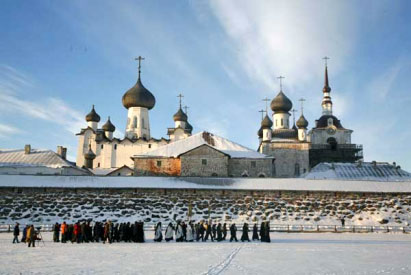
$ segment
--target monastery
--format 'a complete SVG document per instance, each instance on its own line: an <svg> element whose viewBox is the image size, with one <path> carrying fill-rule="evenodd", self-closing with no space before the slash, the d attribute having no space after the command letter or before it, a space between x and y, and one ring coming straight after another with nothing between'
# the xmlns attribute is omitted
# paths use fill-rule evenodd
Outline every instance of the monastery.
<svg viewBox="0 0 411 275"><path fill-rule="evenodd" d="M351 143L352 130L344 128L338 118L334 116L332 110L331 89L329 85L327 64L325 70L322 106L322 114L312 129L308 129L308 123L301 107L301 114L296 123L289 123L293 104L283 91L280 77L280 91L271 102L272 118L270 118L267 111L261 122L261 126L258 132L259 146L257 152L211 133L203 132L192 135L193 128L188 121L187 110L183 110L181 103L181 94L179 108L173 117L175 127L167 129L168 138L153 138L150 133L149 111L154 108L156 101L155 97L143 84L141 78L141 62L143 58L139 56L138 76L137 83L122 96L122 104L128 111L125 136L121 139L112 136L116 128L108 117L107 121L99 128L100 118L94 106L86 116L87 126L78 133L78 144L76 165L90 169L97 174L104 170L111 171L116 170L117 175L203 176L226 177L297 177L308 172L314 166L322 162L354 162L362 159L362 146Z"/></svg>

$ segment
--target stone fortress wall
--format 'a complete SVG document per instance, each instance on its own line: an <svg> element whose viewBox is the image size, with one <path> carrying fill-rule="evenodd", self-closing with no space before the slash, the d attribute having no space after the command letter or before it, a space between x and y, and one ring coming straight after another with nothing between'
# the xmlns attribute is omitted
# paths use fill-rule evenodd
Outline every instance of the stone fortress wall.
<svg viewBox="0 0 411 275"><path fill-rule="evenodd" d="M392 194L388 193L363 193L288 191L261 191L197 189L154 189L130 188L126 189L106 188L32 188L2 187L0 191L0 224L9 224L18 221L22 224L31 223L42 224L67 221L71 222L83 219L122 221L128 221L132 222L139 220L149 223L160 221L165 223L179 219L187 220L188 214L191 210L191 219L196 221L210 219L228 222L259 222L266 219L275 224L313 224L336 225L340 224L340 218L344 216L347 224L382 225L380 224L407 226L411 223L411 194L407 193Z"/></svg>

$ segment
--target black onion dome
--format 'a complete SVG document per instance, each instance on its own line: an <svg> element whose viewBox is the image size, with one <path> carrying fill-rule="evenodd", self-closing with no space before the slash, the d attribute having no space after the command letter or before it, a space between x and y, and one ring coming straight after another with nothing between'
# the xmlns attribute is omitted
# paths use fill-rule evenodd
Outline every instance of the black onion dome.
<svg viewBox="0 0 411 275"><path fill-rule="evenodd" d="M302 128L303 129L307 128L308 124L309 124L308 122L302 114L298 120L297 120L296 124L298 128Z"/></svg>
<svg viewBox="0 0 411 275"><path fill-rule="evenodd" d="M276 113L285 113L289 112L292 108L292 106L293 106L291 101L281 90L276 97L271 101L271 105L270 106L273 112L274 111Z"/></svg>
<svg viewBox="0 0 411 275"><path fill-rule="evenodd" d="M190 132L188 133L191 133L193 129L193 127L187 120L186 125L186 130Z"/></svg>
<svg viewBox="0 0 411 275"><path fill-rule="evenodd" d="M148 108L149 110L153 108L155 104L156 101L154 95L148 90L144 87L141 81L140 77L139 77L136 84L125 93L122 98L122 102L124 107L128 109L128 108L133 107L141 107Z"/></svg>
<svg viewBox="0 0 411 275"><path fill-rule="evenodd" d="M336 127L338 129L344 129L344 128L341 123L339 119L336 117L332 115L322 115L316 122L316 127L314 128L327 128L328 126L328 120L331 119L332 119L332 125Z"/></svg>
<svg viewBox="0 0 411 275"><path fill-rule="evenodd" d="M87 122L91 122L90 121L94 122L98 122L100 121L100 117L96 112L94 108L94 105L92 105L92 110L87 114L85 118Z"/></svg>
<svg viewBox="0 0 411 275"><path fill-rule="evenodd" d="M108 117L108 119L106 123L102 126L102 128L104 131L113 132L114 132L116 128L115 127L110 120L110 117Z"/></svg>
<svg viewBox="0 0 411 275"><path fill-rule="evenodd" d="M89 145L89 149L88 150L84 155L85 159L94 159L96 156L92 150L91 149L91 145Z"/></svg>
<svg viewBox="0 0 411 275"><path fill-rule="evenodd" d="M273 122L271 120L268 116L267 114L262 121L261 124L261 128L264 129L271 128L273 126Z"/></svg>
<svg viewBox="0 0 411 275"><path fill-rule="evenodd" d="M179 110L175 113L173 117L174 121L182 121L186 122L187 120L187 116L181 108L179 108Z"/></svg>
<svg viewBox="0 0 411 275"><path fill-rule="evenodd" d="M261 126L257 133L259 138L263 138L263 129Z"/></svg>

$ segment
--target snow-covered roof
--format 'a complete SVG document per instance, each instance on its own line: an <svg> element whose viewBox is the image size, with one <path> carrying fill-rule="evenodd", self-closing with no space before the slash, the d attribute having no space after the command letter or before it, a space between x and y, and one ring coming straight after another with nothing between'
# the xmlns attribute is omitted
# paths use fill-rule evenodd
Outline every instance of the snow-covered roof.
<svg viewBox="0 0 411 275"><path fill-rule="evenodd" d="M202 145L207 145L230 156L232 158L267 158L267 156L251 149L245 147L229 140L207 132L203 131L181 140L176 141L166 145L160 147L156 149L143 154L132 156L135 157L177 157L184 153L185 153Z"/></svg>
<svg viewBox="0 0 411 275"><path fill-rule="evenodd" d="M99 176L106 176L112 173L122 169L127 169L131 171L133 171L133 169L132 169L126 165L123 165L123 166L115 168L98 168L90 169L90 170L94 175Z"/></svg>
<svg viewBox="0 0 411 275"><path fill-rule="evenodd" d="M25 154L25 149L0 149L0 167L28 167L28 166L57 168L74 166L71 163L65 160L59 155L51 150L45 149L31 149L30 154Z"/></svg>
<svg viewBox="0 0 411 275"><path fill-rule="evenodd" d="M326 179L349 180L365 180L388 181L411 181L411 174L394 165L384 162L385 163L371 162L362 162L360 163L321 163L317 165L306 175L305 179Z"/></svg>

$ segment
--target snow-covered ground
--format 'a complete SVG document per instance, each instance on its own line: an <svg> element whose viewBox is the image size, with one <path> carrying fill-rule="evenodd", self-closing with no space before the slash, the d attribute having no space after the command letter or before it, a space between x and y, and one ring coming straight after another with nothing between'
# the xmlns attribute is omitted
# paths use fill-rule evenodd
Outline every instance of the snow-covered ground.
<svg viewBox="0 0 411 275"><path fill-rule="evenodd" d="M302 178L291 178L287 179L269 178L184 178L158 177L102 177L80 176L40 176L0 175L0 187L54 187L77 188L166 188L189 189L225 189L248 190L291 190L314 191L368 192L411 193L411 181L401 182L367 181L327 180L310 180Z"/></svg>
<svg viewBox="0 0 411 275"><path fill-rule="evenodd" d="M11 244L12 235L8 233L0 234L0 274L25 274L29 273L40 274L285 274L411 274L411 235L405 234L365 234L301 233L297 234L277 233L271 233L272 243L228 243L155 243L151 242L152 232L147 232L149 241L143 244L127 243L101 244L103 243L75 244L68 243L64 244L51 242L51 233L42 233L45 240L45 246L41 243L35 248L28 248L23 244Z"/></svg>

